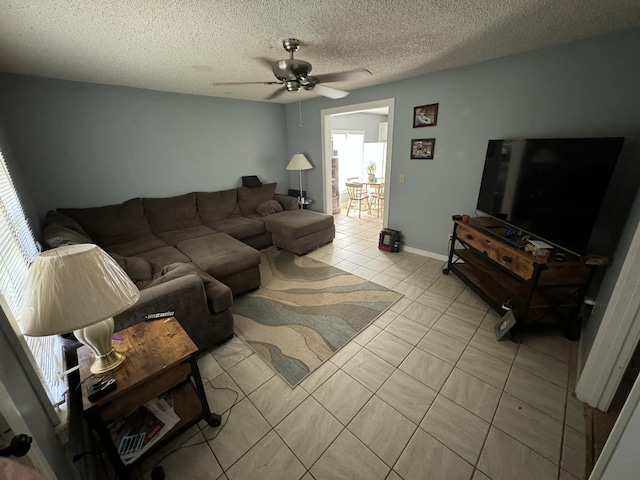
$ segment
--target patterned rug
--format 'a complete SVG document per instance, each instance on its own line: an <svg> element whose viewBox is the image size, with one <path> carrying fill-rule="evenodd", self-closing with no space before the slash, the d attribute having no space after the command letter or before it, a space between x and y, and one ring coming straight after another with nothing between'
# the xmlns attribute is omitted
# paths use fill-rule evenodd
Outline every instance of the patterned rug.
<svg viewBox="0 0 640 480"><path fill-rule="evenodd" d="M235 298L232 309L236 334L243 340L287 382L293 387L312 372L403 296L379 285L308 257L299 257L290 252L271 248L262 252L260 268L262 285L259 289Z"/></svg>

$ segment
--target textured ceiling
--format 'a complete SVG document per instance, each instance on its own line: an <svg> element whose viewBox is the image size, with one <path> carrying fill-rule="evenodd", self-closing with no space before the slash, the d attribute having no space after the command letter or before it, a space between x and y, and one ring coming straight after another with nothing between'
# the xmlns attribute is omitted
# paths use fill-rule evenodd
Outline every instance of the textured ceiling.
<svg viewBox="0 0 640 480"><path fill-rule="evenodd" d="M312 63L315 75L359 68L367 68L373 75L365 80L327 84L334 87L350 90L597 35L610 31L640 25L640 0L379 0L362 1L338 0L295 1L244 0L0 0L0 71L30 75L194 94L254 100L265 99L277 85L212 86L213 82L274 81L271 71L259 61L260 56L278 60L289 57L280 44L283 38L299 38L303 44L295 57ZM283 103L318 96L313 92L285 93L275 101Z"/></svg>

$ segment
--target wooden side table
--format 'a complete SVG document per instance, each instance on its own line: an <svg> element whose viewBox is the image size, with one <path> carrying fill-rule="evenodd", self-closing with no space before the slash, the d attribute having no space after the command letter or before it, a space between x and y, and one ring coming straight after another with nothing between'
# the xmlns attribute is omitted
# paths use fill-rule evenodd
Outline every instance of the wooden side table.
<svg viewBox="0 0 640 480"><path fill-rule="evenodd" d="M142 322L114 335L123 339L114 343L115 348L128 357L121 367L107 374L116 379L116 389L92 403L87 399L87 391L92 380L83 381L92 375L89 370L94 355L86 345L78 349L78 361L80 368L83 412L89 424L98 434L102 447L113 465L119 479L130 479L129 470L150 454L204 418L212 426L220 425L221 417L210 412L194 353L198 349L175 318ZM170 390L173 397L174 411L181 420L169 432L138 459L129 465L123 463L112 440L107 427L113 421L129 415L139 407Z"/></svg>

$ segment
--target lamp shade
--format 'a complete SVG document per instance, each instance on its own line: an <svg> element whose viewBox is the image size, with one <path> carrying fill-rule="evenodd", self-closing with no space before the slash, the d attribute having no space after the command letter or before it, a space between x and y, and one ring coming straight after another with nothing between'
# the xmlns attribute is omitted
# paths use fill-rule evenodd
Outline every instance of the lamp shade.
<svg viewBox="0 0 640 480"><path fill-rule="evenodd" d="M125 310L137 301L140 294L136 286L127 276L115 260L95 244L80 244L60 247L41 253L30 267L27 295L20 319L20 325L24 334L32 336L45 336L70 332L109 318Z"/></svg>
<svg viewBox="0 0 640 480"><path fill-rule="evenodd" d="M312 169L313 167L308 160L304 154L300 153L295 153L292 157L289 163L286 168L286 170L305 170Z"/></svg>

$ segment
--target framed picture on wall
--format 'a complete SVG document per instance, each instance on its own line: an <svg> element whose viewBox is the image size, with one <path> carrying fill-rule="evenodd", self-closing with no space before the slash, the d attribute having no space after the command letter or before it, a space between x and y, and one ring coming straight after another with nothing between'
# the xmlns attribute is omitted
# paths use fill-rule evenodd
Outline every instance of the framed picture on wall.
<svg viewBox="0 0 640 480"><path fill-rule="evenodd" d="M437 125L438 107L439 104L435 104L425 105L414 107L413 118L413 127L415 128L433 126Z"/></svg>
<svg viewBox="0 0 640 480"><path fill-rule="evenodd" d="M429 139L415 139L411 140L411 159L426 160L431 160L434 158L435 138Z"/></svg>

